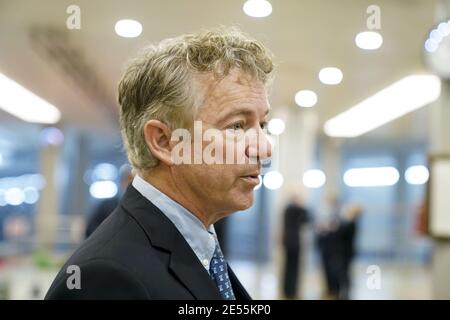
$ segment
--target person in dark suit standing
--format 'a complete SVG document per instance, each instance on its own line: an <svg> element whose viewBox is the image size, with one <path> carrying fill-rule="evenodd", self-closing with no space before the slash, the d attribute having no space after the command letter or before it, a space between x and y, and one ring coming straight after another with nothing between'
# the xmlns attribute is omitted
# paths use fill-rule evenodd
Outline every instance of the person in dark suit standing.
<svg viewBox="0 0 450 320"><path fill-rule="evenodd" d="M271 55L263 45L234 28L222 28L165 40L149 47L130 63L119 84L120 124L128 159L136 175L115 210L73 254L59 272L46 295L46 299L209 299L246 300L251 298L228 264L220 249L213 225L216 221L235 212L249 208L254 200L253 189L258 184L262 161L271 157L271 145L265 133L268 110L267 88L273 69Z"/></svg>
<svg viewBox="0 0 450 320"><path fill-rule="evenodd" d="M356 204L350 204L345 208L343 217L341 219L339 231L341 250L342 267L340 277L340 291L339 298L343 300L347 300L350 298L351 280L351 269L354 258L356 254L355 241L357 235L358 221L362 211L362 207Z"/></svg>
<svg viewBox="0 0 450 320"><path fill-rule="evenodd" d="M284 213L283 230L283 244L285 255L285 260L283 278L283 293L285 298L294 299L298 297L298 285L302 260L301 249L302 245L301 238L301 229L303 225L309 221L309 216L308 212L304 206L299 195L294 194L291 200L287 206Z"/></svg>
<svg viewBox="0 0 450 320"><path fill-rule="evenodd" d="M322 298L327 299L338 299L340 291L340 278L343 270L342 257L342 245L340 229L340 219L341 205L339 199L335 194L327 198L328 207L326 213L317 219L316 242L320 255L326 288L325 292L322 294Z"/></svg>
<svg viewBox="0 0 450 320"><path fill-rule="evenodd" d="M355 255L355 240L357 232L358 217L362 211L361 206L352 204L342 207L337 200L332 200L335 209L332 214L327 217L327 219L320 224L317 236L318 245L320 250L324 273L327 286L327 292L322 296L326 299L334 299L347 300L350 298L351 280L351 268Z"/></svg>

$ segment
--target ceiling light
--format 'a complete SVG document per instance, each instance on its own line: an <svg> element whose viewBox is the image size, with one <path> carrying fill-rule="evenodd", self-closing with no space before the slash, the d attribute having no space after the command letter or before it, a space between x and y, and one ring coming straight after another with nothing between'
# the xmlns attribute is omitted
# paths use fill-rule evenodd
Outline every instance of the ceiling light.
<svg viewBox="0 0 450 320"><path fill-rule="evenodd" d="M319 73L319 80L323 83L329 85L334 85L338 84L342 81L343 77L343 73L342 72L339 68L333 67L328 67L321 69Z"/></svg>
<svg viewBox="0 0 450 320"><path fill-rule="evenodd" d="M428 67L438 76L444 79L450 79L450 19L449 21L440 23L434 28L430 31L429 36L424 43L424 60Z"/></svg>
<svg viewBox="0 0 450 320"><path fill-rule="evenodd" d="M318 188L322 187L325 183L326 182L326 178L325 173L321 170L313 169L315 170L309 170L304 173L303 178L303 183L305 187L310 188Z"/></svg>
<svg viewBox="0 0 450 320"><path fill-rule="evenodd" d="M51 145L58 146L62 144L64 140L64 135L60 129L53 127L49 127L42 129L40 133L41 143L44 145Z"/></svg>
<svg viewBox="0 0 450 320"><path fill-rule="evenodd" d="M280 172L275 171L271 171L267 173L266 173L263 178L263 183L264 185L267 189L274 190L278 189L282 186L283 182L283 177Z"/></svg>
<svg viewBox="0 0 450 320"><path fill-rule="evenodd" d="M425 42L424 45L425 50L429 52L430 53L432 53L436 52L444 38L445 38L450 35L450 20L447 22L442 22L434 29L429 33L429 36Z"/></svg>
<svg viewBox="0 0 450 320"><path fill-rule="evenodd" d="M108 163L101 163L97 165L96 165L92 172L94 181L103 180L113 180L117 179L118 175L118 171L116 167L112 164Z"/></svg>
<svg viewBox="0 0 450 320"><path fill-rule="evenodd" d="M4 197L6 201L7 204L14 206L20 205L23 203L24 199L24 195L23 191L19 188L11 188L5 191Z"/></svg>
<svg viewBox="0 0 450 320"><path fill-rule="evenodd" d="M92 197L99 199L111 198L117 195L118 189L117 184L112 181L98 181L96 182L95 182L91 185L89 190Z"/></svg>
<svg viewBox="0 0 450 320"><path fill-rule="evenodd" d="M425 50L431 53L435 52L438 49L439 45L440 44L433 39L427 39L425 42L424 46Z"/></svg>
<svg viewBox="0 0 450 320"><path fill-rule="evenodd" d="M448 22L442 22L438 25L437 30L443 38L444 37L450 34L450 21Z"/></svg>
<svg viewBox="0 0 450 320"><path fill-rule="evenodd" d="M337 137L355 137L375 129L389 122L430 103L439 98L441 85L440 80L437 76L431 75L411 75L400 80L382 90L326 122L324 126L324 131L328 136Z"/></svg>
<svg viewBox="0 0 450 320"><path fill-rule="evenodd" d="M273 135L279 135L284 132L285 128L285 124L283 120L276 118L272 119L271 119L268 124L268 131Z"/></svg>
<svg viewBox="0 0 450 320"><path fill-rule="evenodd" d="M5 190L0 189L0 207L3 206L5 206L9 204L6 202L5 195Z"/></svg>
<svg viewBox="0 0 450 320"><path fill-rule="evenodd" d="M412 166L408 168L405 172L405 179L409 184L416 185L420 185L424 184L428 181L429 177L429 172L426 166L418 165L416 166Z"/></svg>
<svg viewBox="0 0 450 320"><path fill-rule="evenodd" d="M54 106L35 94L1 73L0 74L0 108L9 113L25 121L35 123L55 123L59 121L61 116L60 111Z"/></svg>
<svg viewBox="0 0 450 320"><path fill-rule="evenodd" d="M32 204L36 203L39 199L39 194L36 188L32 187L27 187L23 190L24 196L24 202L28 204Z"/></svg>
<svg viewBox="0 0 450 320"><path fill-rule="evenodd" d="M431 31L429 35L429 38L434 40L439 43L442 39L443 37L440 32L439 33L437 29L435 29Z"/></svg>
<svg viewBox="0 0 450 320"><path fill-rule="evenodd" d="M124 20L119 20L115 25L115 31L119 36L127 38L133 38L137 37L141 34L143 29L141 23L135 20L127 19L122 19Z"/></svg>
<svg viewBox="0 0 450 320"><path fill-rule="evenodd" d="M316 94L314 91L308 90L300 90L295 96L295 101L298 106L303 107L312 107L316 104L318 99Z"/></svg>
<svg viewBox="0 0 450 320"><path fill-rule="evenodd" d="M367 32L362 32L357 34L355 38L355 42L358 47L365 50L374 50L380 48L383 42L383 38L382 37L379 33L372 31L365 31Z"/></svg>
<svg viewBox="0 0 450 320"><path fill-rule="evenodd" d="M244 13L248 15L248 16L260 18L262 17L266 17L270 15L272 11L272 6L269 1L263 0L249 0L244 3L243 8Z"/></svg>
<svg viewBox="0 0 450 320"><path fill-rule="evenodd" d="M393 185L397 183L399 179L399 173L397 169L393 167L374 167L372 168L356 168L347 170L344 175L344 182L347 186L352 187L370 187L389 186Z"/></svg>

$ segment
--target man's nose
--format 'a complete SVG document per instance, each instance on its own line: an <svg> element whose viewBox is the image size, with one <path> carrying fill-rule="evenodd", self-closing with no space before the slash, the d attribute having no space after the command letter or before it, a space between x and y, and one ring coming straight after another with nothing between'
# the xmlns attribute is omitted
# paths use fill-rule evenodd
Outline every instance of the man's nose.
<svg viewBox="0 0 450 320"><path fill-rule="evenodd" d="M272 154L272 144L265 132L260 129L256 137L252 137L247 148L247 157L251 158L256 157L260 161L271 158Z"/></svg>

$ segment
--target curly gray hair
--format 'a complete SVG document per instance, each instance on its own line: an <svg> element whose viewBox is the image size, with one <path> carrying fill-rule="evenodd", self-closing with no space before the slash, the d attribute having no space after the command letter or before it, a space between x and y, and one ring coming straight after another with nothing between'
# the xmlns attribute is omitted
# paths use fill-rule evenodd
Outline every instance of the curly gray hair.
<svg viewBox="0 0 450 320"><path fill-rule="evenodd" d="M164 40L158 44L146 47L137 58L130 62L119 84L120 123L122 135L130 163L136 171L140 172L150 169L158 164L158 160L151 153L146 143L143 130L146 123L151 119L156 119L166 124L171 130L190 127L203 100L199 81L195 76L201 74L213 74L217 79L228 75L232 68L237 67L253 77L267 85L270 81L271 75L274 68L270 52L259 42L250 38L235 27L229 28L222 27L217 30L185 35L175 38Z"/></svg>

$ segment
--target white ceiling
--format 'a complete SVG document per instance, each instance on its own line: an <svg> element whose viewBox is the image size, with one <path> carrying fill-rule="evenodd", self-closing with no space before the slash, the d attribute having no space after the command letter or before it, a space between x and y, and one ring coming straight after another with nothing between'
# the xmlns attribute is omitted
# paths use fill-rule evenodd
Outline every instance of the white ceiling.
<svg viewBox="0 0 450 320"><path fill-rule="evenodd" d="M436 0L376 0L381 9L381 33L385 39L381 49L369 52L361 50L354 45L354 38L357 33L366 29L366 8L375 2L363 0L270 0L273 6L273 14L267 18L259 19L247 17L242 10L243 0L214 1L210 0L144 0L116 1L106 0L86 1L41 0L37 2L26 0L0 0L0 72L7 75L60 108L63 116L62 123L104 130L117 130L116 87L126 60L147 43L201 29L221 25L237 24L246 32L263 41L274 53L278 66L276 79L271 98L272 108L282 107L296 108L293 95L300 89L313 89L319 94L319 101L313 110L297 112L317 112L320 124L401 77L425 69L421 59L423 42L434 23ZM50 28L61 31L65 44L81 55L85 71L95 78L99 89L94 92L86 92L83 88L83 82L74 81L54 60L41 52L32 40L31 33ZM416 126L426 114L420 110L377 131L394 136L409 135L424 136L424 126ZM135 18L143 24L144 30L140 38L130 39L120 38L113 31L115 22L122 18ZM345 77L339 86L327 86L320 83L317 77L318 71L324 66L336 66L342 69ZM66 25L66 8L74 2L81 8L81 30L67 30ZM0 123L10 123L11 118L0 110Z"/></svg>

